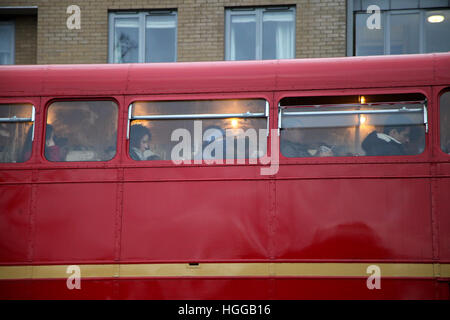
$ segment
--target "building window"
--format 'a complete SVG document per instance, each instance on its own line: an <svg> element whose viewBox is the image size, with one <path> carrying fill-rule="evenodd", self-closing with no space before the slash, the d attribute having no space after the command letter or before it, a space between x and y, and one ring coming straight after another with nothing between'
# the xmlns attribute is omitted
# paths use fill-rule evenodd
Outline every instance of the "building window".
<svg viewBox="0 0 450 320"><path fill-rule="evenodd" d="M268 7L266 8L235 8L226 10L226 37L225 50L226 60L248 60L271 59L287 59L295 57L295 7Z"/></svg>
<svg viewBox="0 0 450 320"><path fill-rule="evenodd" d="M109 40L109 63L115 63L157 62L175 62L177 58L177 11L149 11L151 12L127 13L129 12L119 13L110 13Z"/></svg>
<svg viewBox="0 0 450 320"><path fill-rule="evenodd" d="M403 2L404 6L398 6L399 2L389 1L375 2L380 9L380 28L369 29L367 23L371 18L375 12L367 13L367 9L368 1L350 1L354 7L353 10L354 15L350 15L350 19L354 18L354 20L349 22L354 24L354 49L348 48L350 55L360 56L394 54L407 54L441 52L446 52L450 50L450 42L447 40L450 36L450 9L441 7L436 7L430 8L429 3L421 1L413 1ZM442 2L434 2L437 6Z"/></svg>
<svg viewBox="0 0 450 320"><path fill-rule="evenodd" d="M14 22L8 21L0 21L0 65L14 64L15 39L15 29Z"/></svg>

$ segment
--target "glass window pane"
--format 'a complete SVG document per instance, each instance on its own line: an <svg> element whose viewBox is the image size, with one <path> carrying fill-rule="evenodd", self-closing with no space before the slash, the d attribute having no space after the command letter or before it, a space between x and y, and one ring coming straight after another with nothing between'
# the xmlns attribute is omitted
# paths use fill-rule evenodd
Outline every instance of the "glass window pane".
<svg viewBox="0 0 450 320"><path fill-rule="evenodd" d="M114 63L128 63L139 62L139 22L138 18L115 18L114 23Z"/></svg>
<svg viewBox="0 0 450 320"><path fill-rule="evenodd" d="M172 62L176 61L176 15L151 15L147 17L146 24L146 62Z"/></svg>
<svg viewBox="0 0 450 320"><path fill-rule="evenodd" d="M62 101L53 103L49 107L47 117L47 121L45 141L45 156L48 161L106 161L112 159L115 155L116 151L118 106L112 101Z"/></svg>
<svg viewBox="0 0 450 320"><path fill-rule="evenodd" d="M356 15L355 31L356 37L355 44L356 50L355 52L356 56L383 55L384 53L384 26L381 22L381 29L369 29L367 26L367 20L370 15L360 13Z"/></svg>
<svg viewBox="0 0 450 320"><path fill-rule="evenodd" d="M440 102L440 132L441 150L446 153L450 154L450 90L441 95Z"/></svg>
<svg viewBox="0 0 450 320"><path fill-rule="evenodd" d="M263 59L285 59L294 58L294 47L295 43L294 34L294 13L291 11L278 11L274 12L263 12Z"/></svg>
<svg viewBox="0 0 450 320"><path fill-rule="evenodd" d="M231 15L231 25L230 30L231 34L230 47L230 60L256 60L256 15Z"/></svg>
<svg viewBox="0 0 450 320"><path fill-rule="evenodd" d="M266 104L265 99L242 99L238 100L209 100L187 101L160 101L138 102L133 103L133 115L137 116L150 115L162 115L197 114L229 114L244 113L248 112L253 113L264 113Z"/></svg>
<svg viewBox="0 0 450 320"><path fill-rule="evenodd" d="M420 17L419 13L410 13L406 14L390 14L390 54L411 54L420 52L420 47L419 43L420 37Z"/></svg>
<svg viewBox="0 0 450 320"><path fill-rule="evenodd" d="M25 162L30 158L32 149L32 136L33 122L8 122L0 121L0 163L11 162ZM0 119L9 119L14 117L21 118L31 118L32 110L32 105L28 104L0 104Z"/></svg>
<svg viewBox="0 0 450 320"><path fill-rule="evenodd" d="M241 159L256 158L266 153L266 118L248 118L231 117L223 119L187 119L165 120L131 120L129 150L131 158L135 160L159 160L202 159L206 160L232 158ZM216 114L250 113L265 113L266 100L261 99L246 99L242 100L184 101L137 102L133 105L134 115ZM183 155L177 154L173 159L172 154L174 149L180 142L171 140L172 134L177 129L187 130L191 138L188 153ZM264 130L264 141L259 141L260 130ZM197 145L193 140L198 137L202 140Z"/></svg>
<svg viewBox="0 0 450 320"><path fill-rule="evenodd" d="M450 10L434 10L426 12L425 17L425 48L425 52L429 53L434 52L445 52L450 51Z"/></svg>
<svg viewBox="0 0 450 320"><path fill-rule="evenodd" d="M11 23L0 23L0 65L11 64L13 63L13 58L14 34L14 25Z"/></svg>
<svg viewBox="0 0 450 320"><path fill-rule="evenodd" d="M378 155L406 155L419 154L424 150L425 142L425 127L423 123L423 104L380 104L375 107L371 107L364 105L338 105L327 107L305 107L284 109L282 115L282 125L280 146L282 154L286 157L359 156L367 155L371 156ZM390 110L403 108L403 106L412 111L407 113L389 113ZM344 113L353 111L366 111L367 113L358 114ZM331 111L345 112L340 114L326 114ZM372 111L383 111L383 113L369 113ZM298 114L298 112L306 112L311 114Z"/></svg>

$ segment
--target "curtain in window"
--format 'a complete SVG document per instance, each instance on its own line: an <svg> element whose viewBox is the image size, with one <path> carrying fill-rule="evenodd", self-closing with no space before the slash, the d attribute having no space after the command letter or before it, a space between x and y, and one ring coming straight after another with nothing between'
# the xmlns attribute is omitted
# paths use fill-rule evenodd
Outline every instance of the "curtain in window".
<svg viewBox="0 0 450 320"><path fill-rule="evenodd" d="M264 12L263 19L263 59L286 59L293 58L294 44L294 21L293 12L288 12Z"/></svg>

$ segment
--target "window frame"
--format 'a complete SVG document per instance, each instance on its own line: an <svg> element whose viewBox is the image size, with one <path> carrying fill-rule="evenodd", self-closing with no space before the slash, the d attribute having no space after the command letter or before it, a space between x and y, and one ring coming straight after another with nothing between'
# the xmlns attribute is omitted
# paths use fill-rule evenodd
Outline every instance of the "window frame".
<svg viewBox="0 0 450 320"><path fill-rule="evenodd" d="M42 117L42 134L40 144L41 145L40 154L41 159L47 164L57 167L79 167L80 165L92 168L101 167L99 168L104 168L115 163L120 161L120 156L122 145L121 137L122 131L121 127L122 111L122 96L107 96L103 97L73 97L49 98L45 101L42 102L45 107ZM116 137L116 148L114 157L109 160L89 161L50 161L45 157L47 122L49 109L52 104L56 102L87 102L98 101L109 101L115 103L117 108Z"/></svg>
<svg viewBox="0 0 450 320"><path fill-rule="evenodd" d="M296 6L276 6L272 7L268 6L269 7L239 7L225 8L225 61L241 61L239 60L231 60L231 15L245 15L254 14L256 18L256 37L255 60L262 60L263 54L263 16L264 12L277 11L289 11L293 13L293 34L292 59L296 58Z"/></svg>
<svg viewBox="0 0 450 320"><path fill-rule="evenodd" d="M192 159L192 164L176 164L171 160L135 160L130 156L129 149L129 130L131 105L136 102L152 102L175 101L221 100L232 100L255 99L264 99L266 103L265 108L267 128L268 128L266 143L266 155L270 153L271 147L270 136L271 134L270 129L272 129L275 124L275 114L272 107L273 97L270 92L252 92L251 94L241 93L234 94L230 93L210 94L181 95L174 94L153 96L143 95L136 95L127 97L125 101L126 115L123 120L124 128L123 138L124 142L123 148L124 156L133 167L178 167L201 166L215 167L226 166L262 166L258 159L256 164L249 164L247 158L245 164L236 163L230 164L225 164L226 158L223 164L207 164L203 159L201 164L195 163Z"/></svg>
<svg viewBox="0 0 450 320"><path fill-rule="evenodd" d="M108 41L108 63L116 64L120 64L120 62L114 62L114 58L115 20L117 18L138 18L138 36L139 42L138 57L138 61L129 63L159 63L155 62L145 61L146 50L146 20L148 16L159 16L164 15L175 16L175 42L174 46L175 54L175 62L178 62L178 12L175 10L161 10L139 11L113 11L109 12Z"/></svg>
<svg viewBox="0 0 450 320"><path fill-rule="evenodd" d="M432 136L436 126L432 124L432 116L436 113L433 109L434 105L430 107L430 97L432 97L431 89L427 87L406 87L400 91L394 88L376 89L352 89L338 90L298 91L280 92L275 94L274 102L277 106L277 112L275 128L279 128L278 114L280 109L278 107L283 98L296 97L310 97L333 96L354 96L363 95L368 96L372 95L393 94L421 94L426 98L428 130L425 134L425 144L423 152L415 155L375 156L344 156L322 157L285 157L281 151L281 143L279 153L280 163L290 164L331 163L340 164L347 163L351 164L366 163L418 163L430 161L432 155L431 148L433 147ZM278 133L279 140L281 138L280 131Z"/></svg>
<svg viewBox="0 0 450 320"><path fill-rule="evenodd" d="M15 22L10 20L6 20L4 21L0 21L0 25L4 25L12 27L11 28L11 44L10 42L11 48L10 54L11 56L10 61L6 64L4 65L14 65L15 63ZM6 51L0 51L3 52L8 52Z"/></svg>
<svg viewBox="0 0 450 320"><path fill-rule="evenodd" d="M0 104L19 105L29 105L32 107L31 112L31 118L0 118L0 123L27 123L32 122L32 127L31 150L30 157L26 160L22 162L0 162L1 165L16 164L23 164L28 162L32 159L33 155L33 151L36 138L36 104L30 101L1 101L0 99Z"/></svg>
<svg viewBox="0 0 450 320"><path fill-rule="evenodd" d="M445 10L449 10L450 8L444 8L439 7L435 8L404 9L392 9L388 10L384 9L380 9L383 34L383 42L384 46L383 55L391 55L391 47L390 43L391 33L390 34L391 19L393 15L415 14L419 14L420 23L419 26L419 51L417 54L427 53L426 49L427 41L426 43L425 21L425 17L428 11ZM356 56L357 43L356 42L356 16L359 14L367 14L366 10L357 10L353 11L353 6L347 6L347 13L349 18L347 22L347 39L351 38L352 42L347 40L347 56ZM410 54L409 52L404 54Z"/></svg>
<svg viewBox="0 0 450 320"><path fill-rule="evenodd" d="M436 88L437 92L436 96L435 94L437 100L436 103L438 111L437 114L437 127L436 125L437 131L437 135L436 133L437 139L437 149L439 150L439 154L443 155L444 158L448 158L450 157L450 153L447 153L442 150L441 139L442 139L441 130L441 124L442 126L441 117L441 97L446 93L450 94L450 86L445 86L440 88ZM450 109L449 112L450 114Z"/></svg>

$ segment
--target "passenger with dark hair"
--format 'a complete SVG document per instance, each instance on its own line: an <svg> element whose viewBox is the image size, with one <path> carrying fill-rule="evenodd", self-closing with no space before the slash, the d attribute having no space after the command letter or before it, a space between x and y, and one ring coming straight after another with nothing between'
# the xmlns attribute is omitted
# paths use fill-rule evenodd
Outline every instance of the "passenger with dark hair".
<svg viewBox="0 0 450 320"><path fill-rule="evenodd" d="M53 125L47 124L46 129L45 151L45 156L47 160L52 161L63 161L61 154L60 148L59 147L55 142L55 137Z"/></svg>
<svg viewBox="0 0 450 320"><path fill-rule="evenodd" d="M131 126L130 131L130 150L129 150L131 158L135 160L158 160L161 158L150 150L151 133L148 128L139 124Z"/></svg>
<svg viewBox="0 0 450 320"><path fill-rule="evenodd" d="M21 157L19 160L20 162L24 162L28 160L30 158L32 151L32 142L33 128L33 124L28 130L24 145L23 146L22 150Z"/></svg>
<svg viewBox="0 0 450 320"><path fill-rule="evenodd" d="M407 153L405 146L410 140L410 136L411 130L410 125L388 125L390 126L385 126L382 133L375 131L371 132L365 139L362 143L362 147L368 156L378 156L385 155L383 156L398 155L406 155Z"/></svg>

